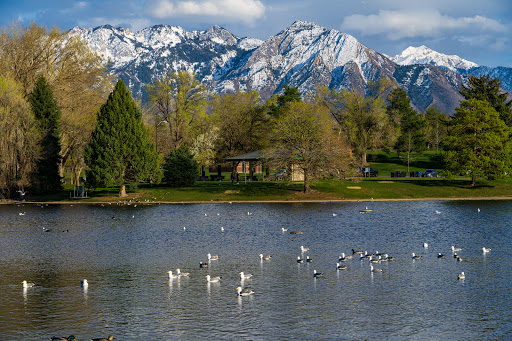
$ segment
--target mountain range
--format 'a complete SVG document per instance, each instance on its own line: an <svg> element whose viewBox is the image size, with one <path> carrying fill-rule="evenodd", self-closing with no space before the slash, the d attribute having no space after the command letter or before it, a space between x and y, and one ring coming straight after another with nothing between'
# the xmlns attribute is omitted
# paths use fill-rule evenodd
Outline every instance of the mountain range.
<svg viewBox="0 0 512 341"><path fill-rule="evenodd" d="M87 41L88 45L108 62L112 70L128 85L134 96L140 95L143 101L147 100L145 85L164 75L170 70L185 70L195 72L198 78L219 93L257 90L264 99L282 91L284 85L296 87L304 94L314 90L318 84L339 90L346 88L364 90L369 81L374 81L383 76L393 79L398 85L406 90L415 108L422 111L432 104L451 115L462 97L458 91L471 75L480 76L486 74L501 79L503 90L512 91L512 68L501 67L493 68L481 66L456 56L443 55L424 46L416 48L410 47L395 57L390 57L365 46L352 36L333 29L329 29L311 22L297 21L289 27L264 41L252 38L239 38L220 26L213 26L203 31L187 31L178 26L156 25L136 32L107 25L89 29L74 27L69 34L80 36Z"/></svg>

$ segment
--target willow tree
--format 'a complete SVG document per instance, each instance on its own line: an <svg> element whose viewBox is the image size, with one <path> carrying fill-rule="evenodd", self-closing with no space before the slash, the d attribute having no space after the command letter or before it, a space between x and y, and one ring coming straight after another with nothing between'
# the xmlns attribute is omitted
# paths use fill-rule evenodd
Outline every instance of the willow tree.
<svg viewBox="0 0 512 341"><path fill-rule="evenodd" d="M12 79L7 77L0 76L0 186L0 196L7 197L13 197L17 191L24 192L24 188L30 185L30 181L34 170L39 149L38 144L40 134L35 121L28 102L23 97L21 85Z"/></svg>
<svg viewBox="0 0 512 341"><path fill-rule="evenodd" d="M87 144L94 125L95 114L108 95L112 88L112 78L101 58L90 49L85 41L71 32L63 32L56 28L48 29L35 23L25 26L18 22L3 28L0 34L0 74L7 75L21 85L24 97L28 98L39 76L44 76L52 90L55 99L61 111L61 153L60 176L64 174L64 164L68 163L72 170L72 183L76 183L84 165L83 156L83 148Z"/></svg>
<svg viewBox="0 0 512 341"><path fill-rule="evenodd" d="M88 184L94 188L119 186L119 197L126 196L126 184L147 181L159 182L161 176L159 169L158 157L155 151L154 144L150 141L149 134L142 121L142 114L130 94L123 81L119 80L107 101L101 108L97 116L96 126L89 144L85 149L85 161L89 168L86 173Z"/></svg>
<svg viewBox="0 0 512 341"><path fill-rule="evenodd" d="M317 104L294 101L289 103L281 112L275 124L272 136L274 146L265 156L271 159L274 163L279 162L290 166L296 170L300 170L304 176L304 185L303 190L306 194L311 191L310 183L311 179L335 175L339 175L344 169L345 161L348 156L348 149L335 129L335 123L326 108Z"/></svg>
<svg viewBox="0 0 512 341"><path fill-rule="evenodd" d="M166 122L171 136L172 149L178 148L184 144L190 144L194 137L194 128L201 122L201 118L205 115L204 109L208 95L208 90L206 86L196 79L195 74L185 71L179 71L177 72L169 71L169 73L146 87L155 116L155 128L162 121Z"/></svg>
<svg viewBox="0 0 512 341"><path fill-rule="evenodd" d="M499 113L486 101L473 99L469 101L462 101L456 109L451 130L443 142L447 154L445 158L448 169L454 172L468 172L471 177L471 184L475 187L477 177L486 176L490 178L500 178L510 171L511 163L511 144L509 138L510 129L499 117Z"/></svg>

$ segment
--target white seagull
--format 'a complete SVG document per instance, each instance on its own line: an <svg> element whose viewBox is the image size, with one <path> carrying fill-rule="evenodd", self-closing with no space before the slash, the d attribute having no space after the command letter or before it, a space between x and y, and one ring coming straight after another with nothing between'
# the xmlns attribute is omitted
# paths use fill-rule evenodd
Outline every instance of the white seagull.
<svg viewBox="0 0 512 341"><path fill-rule="evenodd" d="M249 279L254 275L250 274L245 274L243 271L239 273L242 280Z"/></svg>
<svg viewBox="0 0 512 341"><path fill-rule="evenodd" d="M465 273L464 272L460 272L462 273L458 274L458 279L460 280L464 280L465 278Z"/></svg>
<svg viewBox="0 0 512 341"><path fill-rule="evenodd" d="M246 289L242 289L242 287L237 287L237 295L240 296L248 296L254 294L254 291Z"/></svg>
<svg viewBox="0 0 512 341"><path fill-rule="evenodd" d="M25 280L21 283L23 284L23 288L29 288L35 286L35 284L33 283L27 283L27 281Z"/></svg>
<svg viewBox="0 0 512 341"><path fill-rule="evenodd" d="M211 255L209 252L207 255L209 261L216 260L220 259L219 258L219 256L217 255Z"/></svg>
<svg viewBox="0 0 512 341"><path fill-rule="evenodd" d="M271 255L267 255L259 254L260 260L269 260L271 259Z"/></svg>
<svg viewBox="0 0 512 341"><path fill-rule="evenodd" d="M176 270L177 277L178 276L184 277L189 276L190 273L186 272L181 272L181 271L179 268L177 269Z"/></svg>
<svg viewBox="0 0 512 341"><path fill-rule="evenodd" d="M491 248L487 248L483 247L482 248L483 253L487 253L491 251Z"/></svg>
<svg viewBox="0 0 512 341"><path fill-rule="evenodd" d="M221 278L222 277L216 276L218 277L212 277L209 275L207 275L205 276L208 283L216 283L220 282Z"/></svg>

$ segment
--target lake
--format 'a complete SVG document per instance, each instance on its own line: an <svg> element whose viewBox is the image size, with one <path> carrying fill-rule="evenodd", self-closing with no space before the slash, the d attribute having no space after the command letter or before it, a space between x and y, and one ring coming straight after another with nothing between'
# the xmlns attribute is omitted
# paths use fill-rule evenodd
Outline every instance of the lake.
<svg viewBox="0 0 512 341"><path fill-rule="evenodd" d="M49 340L51 336L75 335L78 340L114 335L117 340L367 340L441 340L512 339L512 279L509 261L512 250L512 201L395 201L391 202L309 203L131 205L0 205L0 340ZM336 264L341 253L352 256L351 249L391 255L395 260L372 264L382 273L371 273L369 261L356 254L345 262L347 270L336 270ZM237 297L236 288L240 285L255 292L247 297ZM219 260L211 260L208 268L199 268L199 262L207 262L207 253L219 256ZM190 275L169 279L167 271L178 269ZM222 277L219 283L206 283L207 274ZM312 262L297 263L297 257L311 256ZM460 262L453 257L451 245L459 249ZM22 280L34 283L34 287L22 289ZM254 275L241 282L240 271ZM313 270L321 271L325 277L313 278ZM271 260L261 260L259 254L271 255ZM81 279L88 279L88 288L81 287ZM311 249L301 254L300 245ZM445 259L438 259L437 253L444 253ZM360 213L367 206L372 212ZM422 257L413 261L412 253ZM465 280L457 279L465 271ZM492 248L483 254L482 247Z"/></svg>

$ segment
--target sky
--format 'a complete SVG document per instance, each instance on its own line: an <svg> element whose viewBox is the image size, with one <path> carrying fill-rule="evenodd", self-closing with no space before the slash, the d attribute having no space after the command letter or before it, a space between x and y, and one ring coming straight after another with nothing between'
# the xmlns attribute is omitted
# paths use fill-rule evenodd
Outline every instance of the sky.
<svg viewBox="0 0 512 341"><path fill-rule="evenodd" d="M91 28L107 24L136 31L153 25L162 24L180 26L187 30L204 30L213 25L219 25L239 37L251 37L265 40L290 26L296 20L311 21L326 28L338 30L351 35L368 47L390 56L398 55L407 47L424 45L443 54L455 55L483 66L495 67L500 66L512 67L512 1L506 0L315 0L126 0L20 0L0 0L0 26L5 27L18 20L25 25L35 22L48 28L56 26L66 31L76 26Z"/></svg>

